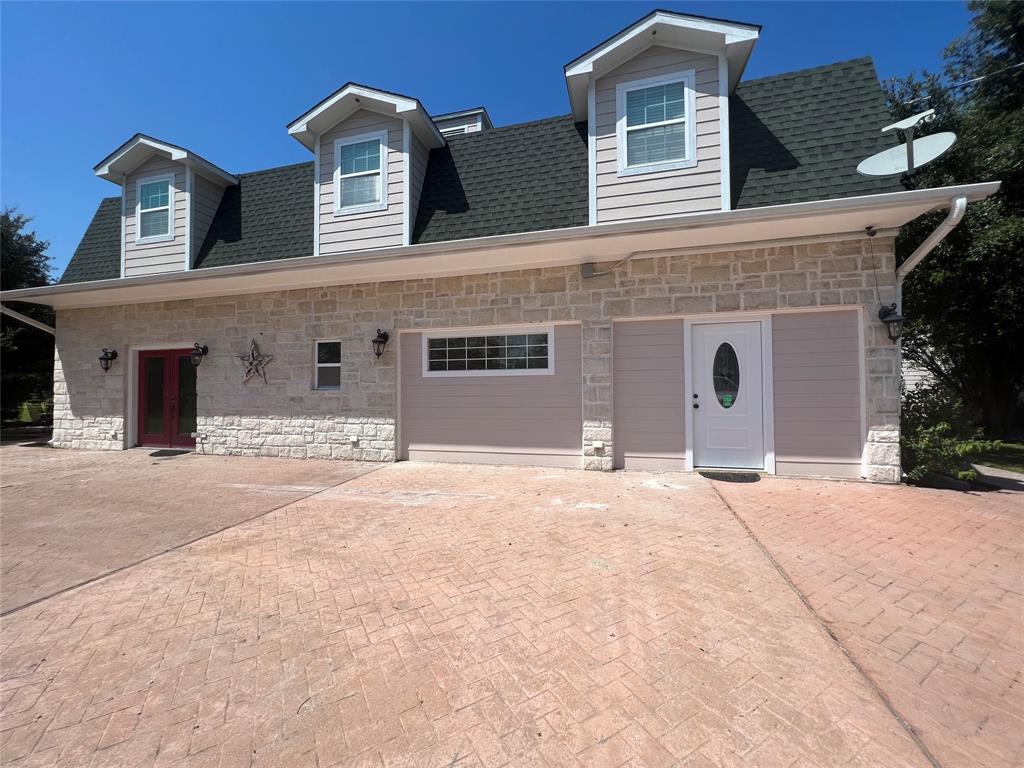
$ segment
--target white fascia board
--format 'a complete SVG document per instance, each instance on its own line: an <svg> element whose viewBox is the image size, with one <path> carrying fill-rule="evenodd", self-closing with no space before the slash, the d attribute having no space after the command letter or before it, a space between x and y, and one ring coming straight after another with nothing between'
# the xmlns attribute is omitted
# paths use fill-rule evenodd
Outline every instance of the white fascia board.
<svg viewBox="0 0 1024 768"><path fill-rule="evenodd" d="M129 173L154 154L161 155L173 161L192 164L198 172L214 181L230 185L238 184L238 179L200 156L182 147L137 134L94 168L95 174L99 177L119 184L121 176Z"/></svg>
<svg viewBox="0 0 1024 768"><path fill-rule="evenodd" d="M188 272L88 282L0 292L0 301L24 301L64 308L105 306L313 287L461 275L616 260L636 251L690 252L739 248L749 243L829 237L861 237L867 225L879 230L894 230L922 214L948 207L951 200L961 196L972 202L984 199L999 190L1000 182L984 183L727 211L680 215L663 218L468 239L201 269Z"/></svg>
<svg viewBox="0 0 1024 768"><path fill-rule="evenodd" d="M288 133L309 149L313 149L315 135L324 133L360 108L405 118L419 138L430 148L444 146L445 140L430 117L417 100L357 85L351 83L288 125Z"/></svg>

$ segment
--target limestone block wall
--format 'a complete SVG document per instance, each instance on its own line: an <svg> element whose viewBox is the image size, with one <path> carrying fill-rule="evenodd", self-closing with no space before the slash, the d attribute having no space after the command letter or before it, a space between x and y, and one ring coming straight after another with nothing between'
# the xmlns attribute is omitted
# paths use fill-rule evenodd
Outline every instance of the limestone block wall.
<svg viewBox="0 0 1024 768"><path fill-rule="evenodd" d="M577 266L298 290L58 312L54 444L61 447L116 449L128 447L132 416L126 412L131 386L129 357L139 346L208 344L211 352L197 372L199 451L218 454L394 460L397 411L397 337L400 330L542 322L577 321L582 327L584 466L589 469L611 470L613 457L612 382L612 323L613 319L828 306L863 306L868 435L865 449L869 479L893 482L899 480L899 352L877 319L876 278L882 303L893 301L894 240L879 236L870 243L864 238L703 254L683 253L631 260L608 275L584 279ZM329 392L312 390L313 339L342 339L342 390ZM246 353L251 337L275 360L266 367L267 381L244 384L238 355ZM378 327L392 332L392 342L381 359L374 359L370 343ZM116 348L121 356L109 373L103 374L96 359L102 347ZM594 440L604 442L603 450L593 449Z"/></svg>

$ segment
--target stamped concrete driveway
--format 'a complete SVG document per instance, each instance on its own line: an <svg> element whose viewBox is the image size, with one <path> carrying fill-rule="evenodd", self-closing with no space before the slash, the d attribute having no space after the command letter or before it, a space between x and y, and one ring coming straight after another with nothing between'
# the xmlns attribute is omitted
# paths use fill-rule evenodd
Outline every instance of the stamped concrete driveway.
<svg viewBox="0 0 1024 768"><path fill-rule="evenodd" d="M411 766L583 765L588 766L929 766L946 759L928 728L914 729L913 703L904 709L859 653L862 649L822 620L824 613L785 568L802 554L789 540L806 532L770 522L786 515L786 481L768 481L741 488L676 474L601 474L533 469L395 464L274 506L261 515L9 613L0 629L0 761L6 765ZM875 488L839 484L793 484L792 503L823 505L836 492L850 518L850 549L837 554L811 537L808 558L824 558L837 579L865 566L849 551L872 548L885 525L853 526L859 504L876 504ZM247 468L251 482L277 471L277 460L233 460L219 467L184 461L159 466L185 483L223 480L229 464ZM1019 705L1019 655L1006 643L996 668L978 667L1007 684L998 719ZM1020 626L1011 599L1013 573L997 586L982 572L967 583L972 595L998 589L1007 633ZM2 492L5 509L34 494L46 496L49 468ZM980 507L975 527L966 524L957 536L967 541L996 514ZM1015 748L1003 731L996 748L982 736L966 750ZM960 506L958 495L929 498L928 509ZM764 526L784 541L782 548L751 535ZM79 512L69 503L61 519L73 528ZM948 765L975 765L950 751ZM61 452L71 464L92 455ZM975 554L964 567L983 567ZM205 507L185 507L201 519ZM977 642L995 648L987 632Z"/></svg>

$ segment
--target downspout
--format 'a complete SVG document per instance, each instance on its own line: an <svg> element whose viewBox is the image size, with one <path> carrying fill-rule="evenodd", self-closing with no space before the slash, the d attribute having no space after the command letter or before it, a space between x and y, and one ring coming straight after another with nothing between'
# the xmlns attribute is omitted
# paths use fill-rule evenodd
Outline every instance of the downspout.
<svg viewBox="0 0 1024 768"><path fill-rule="evenodd" d="M0 303L0 313L7 315L28 325L55 336L55 328L45 324L30 317L14 310Z"/></svg>
<svg viewBox="0 0 1024 768"><path fill-rule="evenodd" d="M950 199L950 206L947 216L896 270L896 299L898 307L902 312L902 285L905 278L932 250L942 242L945 238L961 221L967 209L967 199L964 195Z"/></svg>

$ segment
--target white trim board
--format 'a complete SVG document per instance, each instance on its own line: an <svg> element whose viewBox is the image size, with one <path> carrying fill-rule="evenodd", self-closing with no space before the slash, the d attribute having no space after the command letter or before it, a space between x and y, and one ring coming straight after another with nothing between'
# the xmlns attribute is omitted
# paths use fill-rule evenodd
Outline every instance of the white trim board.
<svg viewBox="0 0 1024 768"><path fill-rule="evenodd" d="M718 57L719 97L719 124L720 164L721 206L722 211L731 210L731 172L730 165L731 159L730 150L728 72L728 65L725 55L721 53Z"/></svg>

